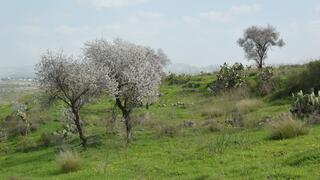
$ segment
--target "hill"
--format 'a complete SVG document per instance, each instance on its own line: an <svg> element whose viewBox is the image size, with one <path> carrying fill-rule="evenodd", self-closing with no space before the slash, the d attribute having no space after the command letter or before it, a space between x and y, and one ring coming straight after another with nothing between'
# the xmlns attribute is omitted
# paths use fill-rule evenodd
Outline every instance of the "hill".
<svg viewBox="0 0 320 180"><path fill-rule="evenodd" d="M55 137L54 141L44 145L44 136L56 134L67 129L67 117L63 115L63 105L57 102L47 107L40 103L39 92L21 96L19 102L27 102L30 109L28 117L33 124L33 132L25 137L17 136L11 137L0 143L0 174L2 179L132 179L315 179L320 176L318 169L320 165L320 145L317 140L320 136L320 126L310 126L310 133L306 135L288 139L278 140L271 140L269 132L265 130L269 121L276 119L283 113L289 113L291 103L287 97L275 100L271 99L272 93L263 97L249 90L256 87L256 71L248 70L247 80L249 84L249 89L236 89L216 95L211 94L208 89L211 83L216 80L216 74L203 74L192 76L183 75L164 80L161 90L161 95L158 101L150 106L148 110L142 107L134 111L134 139L132 144L126 145L124 127L118 112L116 122L112 124L112 113L113 101L107 97L102 97L84 107L80 114L85 124L85 132L89 139L89 147L87 151L81 151L77 134L69 133L62 140ZM80 153L81 163L81 168L78 172L66 173L61 172L55 162L57 152L62 149L71 149ZM287 66L275 69L275 79L280 80L280 86L284 88L285 80L305 66ZM1 105L0 110L0 117L2 121L13 112L8 105Z"/></svg>

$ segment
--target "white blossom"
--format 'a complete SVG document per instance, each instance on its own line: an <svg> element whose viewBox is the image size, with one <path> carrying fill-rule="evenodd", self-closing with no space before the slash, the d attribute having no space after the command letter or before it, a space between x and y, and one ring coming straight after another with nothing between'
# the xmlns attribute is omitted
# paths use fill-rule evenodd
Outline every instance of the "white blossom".
<svg viewBox="0 0 320 180"><path fill-rule="evenodd" d="M88 101L90 97L97 95L100 93L103 86L101 85L107 85L111 92L114 86L111 82L107 68L98 68L84 59L85 58L64 55L62 52L51 52L49 51L43 55L40 62L36 67L37 82L41 89L42 89L50 96L61 100L71 109L74 116L74 122L77 127L82 144L85 148L86 144L86 139L84 136L83 131L81 126L81 122L79 114L80 108Z"/></svg>
<svg viewBox="0 0 320 180"><path fill-rule="evenodd" d="M161 76L163 72L163 66L167 64L169 60L162 50L155 51L151 48L138 45L119 39L115 39L112 43L104 39L98 39L94 41L85 43L84 53L86 57L98 67L103 67L109 70L109 76L113 84L116 84L116 90L114 91L107 88L107 89L114 98L118 107L121 109L126 124L128 141L130 141L131 133L131 125L130 114L133 109L152 102L156 100L159 94L159 88L161 81Z"/></svg>

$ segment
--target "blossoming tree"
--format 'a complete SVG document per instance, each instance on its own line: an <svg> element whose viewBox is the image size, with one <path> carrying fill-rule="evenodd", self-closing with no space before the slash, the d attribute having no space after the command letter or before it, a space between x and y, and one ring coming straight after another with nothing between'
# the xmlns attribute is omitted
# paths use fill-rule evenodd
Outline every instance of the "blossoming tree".
<svg viewBox="0 0 320 180"><path fill-rule="evenodd" d="M37 64L36 69L37 81L41 89L43 89L48 95L65 103L65 105L69 108L72 114L74 123L76 126L83 147L86 148L87 140L85 136L83 131L82 122L80 118L79 112L81 108L89 99L91 97L98 94L102 88L101 84L108 85L108 89L111 90L112 88L112 84L108 75L108 68L101 69L94 66L82 58L68 57L61 52L51 52L49 51L41 57L41 61Z"/></svg>
<svg viewBox="0 0 320 180"><path fill-rule="evenodd" d="M107 89L115 100L116 105L121 111L125 122L127 137L127 142L130 143L132 135L132 122L130 116L134 108L140 107L156 100L159 94L159 88L161 81L161 76L163 72L163 66L169 62L167 57L161 49L157 52L150 48L134 44L120 39L115 39L112 43L104 39L97 40L85 43L84 53L86 57L97 66L107 69L112 83L116 84L116 91L111 91Z"/></svg>

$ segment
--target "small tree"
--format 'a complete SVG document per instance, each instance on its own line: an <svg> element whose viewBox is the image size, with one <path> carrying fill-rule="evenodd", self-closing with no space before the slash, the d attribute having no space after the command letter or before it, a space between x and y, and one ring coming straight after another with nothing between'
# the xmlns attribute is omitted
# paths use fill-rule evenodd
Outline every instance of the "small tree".
<svg viewBox="0 0 320 180"><path fill-rule="evenodd" d="M261 69L263 66L267 57L267 53L270 48L271 50L271 47L276 46L281 47L285 45L284 39L280 39L280 33L276 31L276 29L269 25L266 27L260 27L254 26L247 28L244 32L244 37L239 39L238 42L239 46L243 48L246 54L246 58L249 60L254 60L256 63L258 68Z"/></svg>
<svg viewBox="0 0 320 180"><path fill-rule="evenodd" d="M27 115L29 110L27 104L19 103L15 103L14 106L14 112L15 114L18 118L23 124L23 129L21 130L23 135L28 135L28 134L31 130L31 124L28 119L28 116Z"/></svg>
<svg viewBox="0 0 320 180"><path fill-rule="evenodd" d="M104 68L104 71L99 71L99 68L96 68L84 60L80 58L69 57L65 56L62 52L57 53L49 52L43 55L39 64L37 64L36 69L37 81L42 89L50 96L60 100L64 102L67 107L70 108L73 116L73 120L79 134L81 141L82 146L86 149L86 143L87 141L83 131L82 124L80 117L79 112L82 106L87 102L90 97L99 93L100 87L101 82L108 83L108 76L102 74L108 70Z"/></svg>
<svg viewBox="0 0 320 180"><path fill-rule="evenodd" d="M155 101L159 93L159 85L160 85L163 66L168 62L166 55L161 50L157 52L149 48L137 45L118 39L115 40L111 43L103 39L86 43L84 50L86 57L96 64L99 67L104 67L110 70L110 75L111 79L116 85L116 91L112 91L111 96L114 97L116 105L121 111L125 123L127 135L127 142L130 143L132 134L132 124L130 116L134 108L141 107L154 101Z"/></svg>

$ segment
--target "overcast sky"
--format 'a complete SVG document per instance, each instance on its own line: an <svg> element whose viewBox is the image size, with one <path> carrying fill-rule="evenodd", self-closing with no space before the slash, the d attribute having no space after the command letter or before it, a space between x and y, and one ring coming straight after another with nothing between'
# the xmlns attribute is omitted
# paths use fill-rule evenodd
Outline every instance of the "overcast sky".
<svg viewBox="0 0 320 180"><path fill-rule="evenodd" d="M265 25L269 24L275 26L287 44L282 50L274 48L267 60L269 64L290 63L297 63L320 57L320 0L186 0L0 0L0 66L30 66L38 62L41 54L48 49L63 49L67 53L79 53L83 42L97 38L104 37L108 39L119 37L137 43L155 48L163 48L173 62L201 66L239 61L246 62L242 49L237 46L236 41L242 35L245 28L254 25Z"/></svg>

